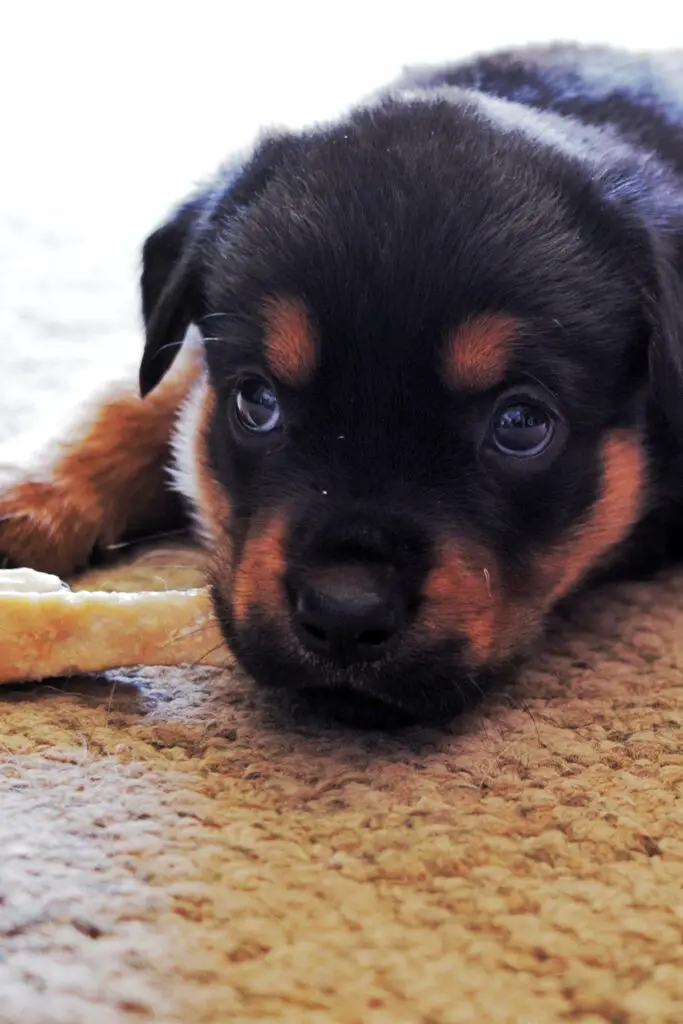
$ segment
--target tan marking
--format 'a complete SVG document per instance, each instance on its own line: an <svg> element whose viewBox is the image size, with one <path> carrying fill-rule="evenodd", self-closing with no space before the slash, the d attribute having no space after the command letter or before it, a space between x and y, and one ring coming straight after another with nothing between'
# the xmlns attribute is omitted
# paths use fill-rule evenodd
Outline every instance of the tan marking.
<svg viewBox="0 0 683 1024"><path fill-rule="evenodd" d="M424 610L417 627L416 638L429 644L441 639L460 638L466 642L465 663L475 667L504 660L534 637L536 616L531 608L513 601L509 597L497 562L492 554L470 543L447 538L439 548L436 567L429 575L423 592Z"/></svg>
<svg viewBox="0 0 683 1024"><path fill-rule="evenodd" d="M480 390L492 388L503 381L507 372L514 341L519 329L519 322L511 316L500 314L491 314L476 317L465 322L451 334L444 359L444 369L447 382L453 387Z"/></svg>
<svg viewBox="0 0 683 1024"><path fill-rule="evenodd" d="M491 557L458 540L448 539L441 543L437 556L437 564L428 577L424 588L425 610L421 622L434 639L439 637L458 636L466 640L473 654L484 657L492 647L501 598L498 571Z"/></svg>
<svg viewBox="0 0 683 1024"><path fill-rule="evenodd" d="M264 343L266 359L269 367L277 379L292 386L301 386L307 383L313 375L317 360L317 349L310 318L302 302L298 300L285 298L276 298L268 301L264 309L265 333Z"/></svg>
<svg viewBox="0 0 683 1024"><path fill-rule="evenodd" d="M549 592L545 607L550 607L576 587L610 550L624 540L642 513L646 474L646 459L644 450L637 438L624 431L611 434L603 444L602 453L603 470L602 491L586 519L571 529L568 538L553 551L540 560L538 575L544 591Z"/></svg>
<svg viewBox="0 0 683 1024"><path fill-rule="evenodd" d="M234 619L237 624L241 624L251 609L258 606L266 610L273 619L282 618L285 596L283 581L285 565L284 543L289 529L285 515L271 518L248 537L241 559L235 570L232 598Z"/></svg>
<svg viewBox="0 0 683 1024"><path fill-rule="evenodd" d="M216 393L206 380L199 400L200 406L194 425L194 434L190 439L194 474L194 489L193 500L197 506L197 515L202 528L204 543L209 546L211 557L211 575L219 586L230 580L232 572L232 544L231 533L232 511L230 499L225 487L217 480L210 465L208 450L209 429L217 404Z"/></svg>

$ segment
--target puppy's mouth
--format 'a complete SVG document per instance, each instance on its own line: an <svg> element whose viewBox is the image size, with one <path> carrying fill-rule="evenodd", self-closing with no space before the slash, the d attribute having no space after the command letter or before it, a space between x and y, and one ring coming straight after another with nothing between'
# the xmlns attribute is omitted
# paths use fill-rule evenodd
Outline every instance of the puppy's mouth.
<svg viewBox="0 0 683 1024"><path fill-rule="evenodd" d="M475 677L470 673L465 674L454 664L433 664L426 651L424 661L409 666L396 664L394 671L389 669L371 678L362 679L357 676L343 681L337 672L325 678L324 673L306 678L300 671L287 673L286 677L260 679L271 685L283 685L295 692L296 700L314 713L344 725L365 729L395 731L415 726L442 726L463 712L476 706L492 686L505 677L503 670L486 672Z"/></svg>

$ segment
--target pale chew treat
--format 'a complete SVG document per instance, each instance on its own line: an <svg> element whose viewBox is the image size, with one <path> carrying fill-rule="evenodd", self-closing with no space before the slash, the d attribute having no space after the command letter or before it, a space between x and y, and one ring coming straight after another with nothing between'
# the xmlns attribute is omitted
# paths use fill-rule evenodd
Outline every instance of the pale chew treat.
<svg viewBox="0 0 683 1024"><path fill-rule="evenodd" d="M191 664L222 667L231 662L213 615L208 592L204 589L137 592L133 593L80 591L74 593L56 577L26 569L0 570L0 683L14 683L142 665L168 665Z"/></svg>

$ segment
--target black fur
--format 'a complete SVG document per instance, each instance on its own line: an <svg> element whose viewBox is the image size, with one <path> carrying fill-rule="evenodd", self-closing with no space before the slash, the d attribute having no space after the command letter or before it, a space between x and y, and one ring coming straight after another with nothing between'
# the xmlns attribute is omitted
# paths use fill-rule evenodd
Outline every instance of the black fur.
<svg viewBox="0 0 683 1024"><path fill-rule="evenodd" d="M287 585L295 589L313 566L360 561L385 565L410 619L404 636L377 662L342 666L313 656L260 610L237 629L227 589L216 580L216 601L231 645L258 679L307 687L353 688L414 715L448 715L468 693L473 676L457 630L425 646L411 639L410 625L420 614L421 589L435 563L438 538L455 536L492 553L517 599L532 585L529 566L589 513L601 486L600 442L618 427L641 437L649 468L641 521L609 562L641 568L678 554L683 477L683 56L658 61L604 51L557 47L494 55L450 68L410 72L395 86L337 124L264 141L241 169L223 172L149 239L144 250L143 307L149 337L141 371L142 391L147 392L167 369L190 321L204 333L209 377L220 399L209 438L209 463L233 502L232 540L238 560L251 525L275 510L288 508ZM498 458L482 443L498 393L454 393L439 370L446 338L456 327L475 315L494 313L515 316L526 326L504 386L539 396L558 413L559 434L550 455L527 461ZM236 384L245 371L264 370L262 303L272 295L297 297L309 310L319 348L319 365L309 387L279 389L284 426L267 441L242 436L229 414Z"/></svg>

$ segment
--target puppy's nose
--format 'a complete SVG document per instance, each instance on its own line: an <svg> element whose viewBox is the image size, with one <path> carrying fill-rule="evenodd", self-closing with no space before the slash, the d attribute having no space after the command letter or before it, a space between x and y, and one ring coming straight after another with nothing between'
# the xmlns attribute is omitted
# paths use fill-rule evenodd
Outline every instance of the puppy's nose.
<svg viewBox="0 0 683 1024"><path fill-rule="evenodd" d="M301 583L293 596L293 616L299 640L310 650L346 665L380 659L403 625L405 614L402 598L397 588L362 568L343 567L337 570L322 571L309 577Z"/></svg>

